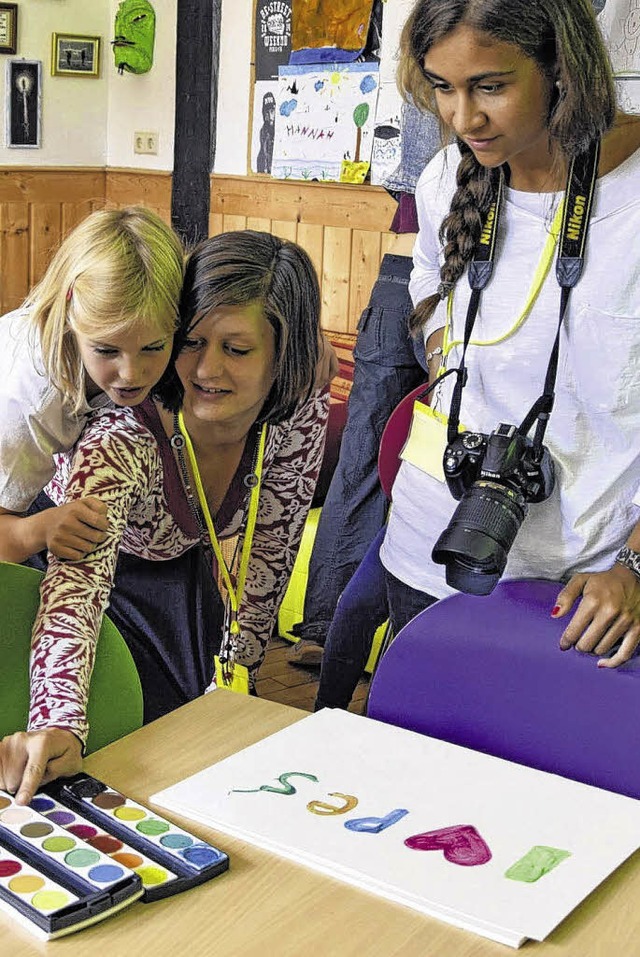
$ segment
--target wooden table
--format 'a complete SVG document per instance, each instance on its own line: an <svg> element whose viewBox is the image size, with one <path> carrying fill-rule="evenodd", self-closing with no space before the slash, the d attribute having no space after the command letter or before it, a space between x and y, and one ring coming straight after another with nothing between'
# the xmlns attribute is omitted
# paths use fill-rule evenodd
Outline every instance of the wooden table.
<svg viewBox="0 0 640 957"><path fill-rule="evenodd" d="M165 957L253 957L498 957L506 957L510 949L328 878L221 833L170 815L173 819L230 853L231 871L209 883L169 899L145 905L139 903L93 927L53 942L42 943L0 912L0 954L4 957ZM87 758L85 770L144 804L153 793L305 717L306 712L220 690L203 697ZM636 853L601 886L543 943L526 942L523 951L539 957L635 957L640 954L640 854ZM598 821L592 823L597 840Z"/></svg>

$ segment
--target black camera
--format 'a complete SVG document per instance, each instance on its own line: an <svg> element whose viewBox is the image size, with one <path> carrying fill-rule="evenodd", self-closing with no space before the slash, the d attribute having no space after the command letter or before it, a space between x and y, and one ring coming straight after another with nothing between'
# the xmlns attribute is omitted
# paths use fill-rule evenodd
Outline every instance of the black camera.
<svg viewBox="0 0 640 957"><path fill-rule="evenodd" d="M512 425L500 424L491 435L463 431L444 451L443 468L449 490L459 503L449 524L440 536L433 549L432 556L434 562L446 565L446 582L457 590L477 595L487 595L492 591L504 571L509 550L526 515L528 504L544 501L551 493L554 483L554 465L548 450L543 446L537 449L529 438Z"/></svg>

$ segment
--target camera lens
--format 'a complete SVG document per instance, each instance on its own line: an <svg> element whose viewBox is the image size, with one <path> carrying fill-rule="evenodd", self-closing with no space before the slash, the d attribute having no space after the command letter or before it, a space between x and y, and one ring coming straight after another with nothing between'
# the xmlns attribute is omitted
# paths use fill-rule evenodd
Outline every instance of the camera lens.
<svg viewBox="0 0 640 957"><path fill-rule="evenodd" d="M446 565L446 582L459 591L477 595L487 595L492 591L504 571L509 551L526 514L527 509L523 495L495 482L480 480L474 483L461 499L447 527L440 536L434 547L432 554L433 562Z"/></svg>

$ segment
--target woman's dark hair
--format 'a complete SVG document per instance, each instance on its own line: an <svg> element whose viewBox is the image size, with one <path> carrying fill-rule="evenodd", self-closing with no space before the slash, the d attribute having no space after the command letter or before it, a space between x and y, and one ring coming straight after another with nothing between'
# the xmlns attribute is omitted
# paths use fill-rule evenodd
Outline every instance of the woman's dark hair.
<svg viewBox="0 0 640 957"><path fill-rule="evenodd" d="M551 93L548 121L550 142L557 145L561 156L570 159L584 151L612 125L617 107L611 67L590 0L418 0L403 29L398 84L403 94L411 96L418 106L437 114L433 89L424 76L423 63L429 49L459 26L464 25L489 35L499 41L516 45L537 64L549 81ZM500 174L499 168L489 169L482 166L465 143L457 139L462 157L457 170L457 190L440 228L440 238L444 245L444 261L440 274L442 282L450 289L460 277L472 256ZM436 293L419 303L410 319L410 328L415 334L432 315L441 297Z"/></svg>
<svg viewBox="0 0 640 957"><path fill-rule="evenodd" d="M219 234L200 243L188 256L179 311L180 319L171 362L167 371L154 392L167 409L174 412L181 407L184 391L173 364L184 342L201 319L215 309L260 303L275 333L275 381L260 415L260 421L279 422L289 417L298 403L308 397L313 387L319 351L320 291L315 269L307 253L298 245L268 233L246 230Z"/></svg>

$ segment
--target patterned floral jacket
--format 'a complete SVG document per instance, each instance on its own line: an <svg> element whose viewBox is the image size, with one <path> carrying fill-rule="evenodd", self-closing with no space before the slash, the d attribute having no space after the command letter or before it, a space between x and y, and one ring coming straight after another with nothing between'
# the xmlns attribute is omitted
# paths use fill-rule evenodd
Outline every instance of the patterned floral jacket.
<svg viewBox="0 0 640 957"><path fill-rule="evenodd" d="M52 726L70 729L84 742L87 735L86 704L101 619L109 601L119 549L144 559L162 561L182 554L201 538L183 487L173 453L152 401L148 400L136 409L112 409L94 414L71 452L57 456L57 471L46 492L57 505L87 495L97 495L107 503L109 511L108 539L84 560L71 563L49 556L49 566L41 587L41 601L32 636L30 731ZM316 391L286 422L268 427L257 521L239 620L242 630L237 661L248 667L253 680L261 664L283 594L287 586L321 464L328 413L328 391ZM216 531L221 543L243 531L248 491L243 481L251 466L256 435L252 437L216 520Z"/></svg>

